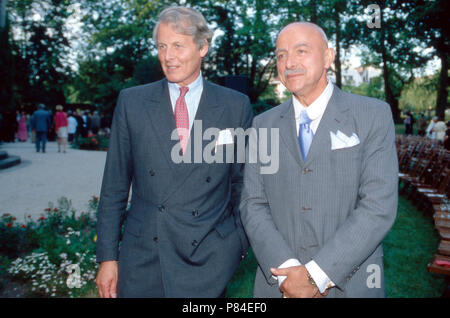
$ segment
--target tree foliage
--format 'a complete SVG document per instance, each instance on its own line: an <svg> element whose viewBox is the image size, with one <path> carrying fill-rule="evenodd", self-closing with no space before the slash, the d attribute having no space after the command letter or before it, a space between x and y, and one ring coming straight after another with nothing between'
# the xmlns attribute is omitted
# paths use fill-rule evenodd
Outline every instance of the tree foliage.
<svg viewBox="0 0 450 318"><path fill-rule="evenodd" d="M203 75L210 80L221 83L226 75L244 75L248 77L248 94L253 103L261 102L261 110L277 103L271 83L276 75L274 55L276 35L285 25L294 21L309 21L317 23L325 30L330 44L337 50L333 70L337 85L349 90L383 98L391 105L395 120L399 119L400 100L405 98L401 93L422 82L415 80L421 76L428 61L437 57L441 61L442 69L433 89L437 91L436 104L437 114L442 114L447 106L449 49L447 25L448 1L364 0L300 0L184 0L182 4L200 10L216 34L203 67ZM31 106L41 102L53 105L60 103L88 103L106 111L112 111L119 91L124 88L157 80L163 76L156 55L157 51L152 39L152 31L161 9L179 2L164 0L111 0L107 1L89 0L23 0L7 2L10 25L9 40L1 50L2 64L11 64L8 73L12 79L8 101L2 84L2 103L18 106ZM360 48L363 66L372 65L383 70L382 77L356 88L346 87L342 81L342 69L348 59L347 51L354 46ZM369 28L367 24L368 14L367 9L370 4L378 4L381 9L381 28ZM75 29L68 29L67 21L78 18L81 28L78 39L74 37Z"/></svg>

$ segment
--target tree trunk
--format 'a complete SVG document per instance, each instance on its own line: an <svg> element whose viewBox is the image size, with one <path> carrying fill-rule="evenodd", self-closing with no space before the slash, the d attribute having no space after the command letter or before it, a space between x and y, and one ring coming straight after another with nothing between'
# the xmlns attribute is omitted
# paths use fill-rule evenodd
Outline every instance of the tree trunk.
<svg viewBox="0 0 450 318"><path fill-rule="evenodd" d="M447 101L448 93L447 89L448 85L448 60L444 45L440 44L438 50L441 61L441 70L439 78L438 92L436 106L436 116L445 119L445 111L447 107ZM440 42L443 42L442 38Z"/></svg>
<svg viewBox="0 0 450 318"><path fill-rule="evenodd" d="M381 33L381 41L380 45L383 64L383 74L385 93L385 98L386 102L390 105L393 117L395 123L400 123L400 112L398 106L398 101L395 97L392 91L389 76L389 71L387 57L385 38L385 32L387 31L383 23L383 8L380 11L380 18L381 28L377 30Z"/></svg>
<svg viewBox="0 0 450 318"><path fill-rule="evenodd" d="M340 50L341 33L340 28L340 14L339 9L336 4L335 8L334 17L334 18L336 33L336 46L335 59L334 64L335 62L336 78L336 84L340 89L342 86L342 73L341 69Z"/></svg>

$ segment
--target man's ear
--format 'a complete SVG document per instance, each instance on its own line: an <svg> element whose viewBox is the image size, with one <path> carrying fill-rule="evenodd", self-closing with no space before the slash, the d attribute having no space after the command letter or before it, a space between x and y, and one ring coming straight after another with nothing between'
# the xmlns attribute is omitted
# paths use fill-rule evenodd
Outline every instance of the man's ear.
<svg viewBox="0 0 450 318"><path fill-rule="evenodd" d="M205 57L208 52L209 48L208 40L204 39L204 43L202 47L200 49L200 55L203 59Z"/></svg>
<svg viewBox="0 0 450 318"><path fill-rule="evenodd" d="M325 63L325 68L328 69L330 68L332 63L334 62L335 54L334 49L332 48L327 48L324 55Z"/></svg>

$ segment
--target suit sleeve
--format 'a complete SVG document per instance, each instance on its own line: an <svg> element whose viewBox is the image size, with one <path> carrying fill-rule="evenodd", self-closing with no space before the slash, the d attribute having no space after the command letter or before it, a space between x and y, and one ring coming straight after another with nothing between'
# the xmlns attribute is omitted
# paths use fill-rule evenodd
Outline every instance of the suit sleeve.
<svg viewBox="0 0 450 318"><path fill-rule="evenodd" d="M359 200L355 208L345 221L319 251L313 259L335 284L342 287L346 277L369 257L381 243L383 239L393 225L396 216L398 195L398 164L395 143L395 130L389 105L383 102L382 107L377 107L373 115L372 126L363 146L362 163L360 182L358 194Z"/></svg>
<svg viewBox="0 0 450 318"><path fill-rule="evenodd" d="M244 164L245 158L238 158L239 150L235 156L236 162L233 164L231 178L231 204L233 213L243 249L242 253L246 255L249 245L248 240L244 231L241 219L239 206L241 195L243 182L243 178ZM248 129L251 125L253 117L253 113L251 105L247 96L243 102L241 120L240 126L244 131ZM242 153L243 155L246 153Z"/></svg>
<svg viewBox="0 0 450 318"><path fill-rule="evenodd" d="M286 242L276 226L271 214L270 208L264 186L263 178L260 172L261 167L260 160L252 160L256 159L258 140L257 132L258 128L257 121L257 117L253 122L252 130L247 148L247 160L245 165L244 178L244 183L241 200L241 216L244 227L259 265L268 283L273 285L278 283L278 280L273 277L270 271L271 267L275 268L280 266L284 262L289 259L296 259L297 257Z"/></svg>
<svg viewBox="0 0 450 318"><path fill-rule="evenodd" d="M118 260L118 250L121 227L121 220L126 211L133 170L132 165L130 138L123 93L122 91L119 96L116 108L114 113L108 151L103 178L98 210L97 233L97 262L101 262L111 260Z"/></svg>

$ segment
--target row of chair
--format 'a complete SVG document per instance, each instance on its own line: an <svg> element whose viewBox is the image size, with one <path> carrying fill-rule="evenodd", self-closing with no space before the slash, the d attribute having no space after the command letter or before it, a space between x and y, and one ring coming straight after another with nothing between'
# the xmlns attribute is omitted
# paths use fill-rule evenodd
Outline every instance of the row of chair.
<svg viewBox="0 0 450 318"><path fill-rule="evenodd" d="M450 173L450 152L445 149L438 141L416 136L412 136L396 135L396 143L399 162L399 184L400 194L404 195L424 213L433 217L436 231L437 231L441 239L436 253L426 269L430 272L447 276L447 282L450 283Z"/></svg>

